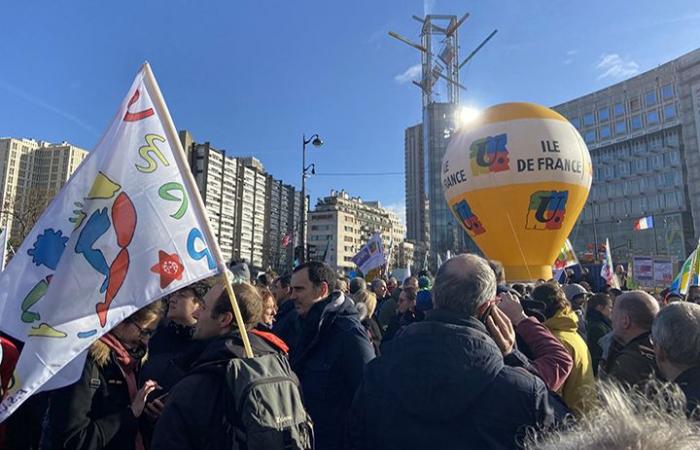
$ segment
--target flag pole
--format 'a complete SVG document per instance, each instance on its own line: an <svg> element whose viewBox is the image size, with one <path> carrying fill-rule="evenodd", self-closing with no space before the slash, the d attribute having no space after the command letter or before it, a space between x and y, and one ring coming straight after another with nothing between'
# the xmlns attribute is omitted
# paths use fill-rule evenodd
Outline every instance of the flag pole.
<svg viewBox="0 0 700 450"><path fill-rule="evenodd" d="M173 122L149 63L145 62L143 66L145 77L153 89L153 104L164 124L167 137L173 151L178 155L175 159L184 181L195 199L191 199L204 214L207 219L202 231L205 236L222 277L226 291L230 300L236 323L240 332L246 356L252 359L253 353L243 319L234 293L231 284L231 280L218 243L212 231L206 208L200 195L190 168L186 163L186 156Z"/></svg>

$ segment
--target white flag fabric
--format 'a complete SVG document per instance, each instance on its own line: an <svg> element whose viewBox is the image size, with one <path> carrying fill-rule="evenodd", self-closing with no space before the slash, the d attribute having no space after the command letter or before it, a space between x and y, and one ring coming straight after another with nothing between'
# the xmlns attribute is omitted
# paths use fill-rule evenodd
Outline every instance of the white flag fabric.
<svg viewBox="0 0 700 450"><path fill-rule="evenodd" d="M217 244L209 239L208 221L171 119L149 66L145 64L133 83L106 133L40 218L0 278L0 329L25 343L14 376L14 386L0 406L0 423L41 386L55 388L75 382L81 373L88 347L101 336L138 309L192 282L214 275L221 266Z"/></svg>
<svg viewBox="0 0 700 450"><path fill-rule="evenodd" d="M387 263L381 238L381 236L376 232L352 259L365 276L371 271L384 266Z"/></svg>
<svg viewBox="0 0 700 450"><path fill-rule="evenodd" d="M601 277L605 279L607 284L613 288L620 289L620 284L616 274L615 275L611 254L611 250L609 242L609 239L606 239L606 255L605 260L601 268Z"/></svg>
<svg viewBox="0 0 700 450"><path fill-rule="evenodd" d="M5 267L5 263L7 255L8 241L8 235L9 233L7 227L4 227L0 233L0 248L1 252L0 261L0 272L4 271Z"/></svg>

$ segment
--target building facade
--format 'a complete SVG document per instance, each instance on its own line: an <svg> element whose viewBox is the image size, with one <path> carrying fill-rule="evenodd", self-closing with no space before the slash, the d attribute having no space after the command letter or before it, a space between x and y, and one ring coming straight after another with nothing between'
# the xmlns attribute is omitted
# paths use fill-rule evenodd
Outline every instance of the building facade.
<svg viewBox="0 0 700 450"><path fill-rule="evenodd" d="M0 138L0 203L2 211L0 215L0 227L7 227L10 231L10 239L18 244L31 229L47 205L56 195L87 156L87 151L66 142L56 144L30 139L9 138Z"/></svg>
<svg viewBox="0 0 700 450"><path fill-rule="evenodd" d="M312 259L324 261L336 270L347 272L354 271L356 267L352 259L372 235L377 232L381 234L383 244L386 252L393 246L399 245L405 238L405 228L401 223L399 217L394 212L384 209L377 201L367 202L358 197L351 197L346 191L332 191L329 196L319 199L314 210L309 213L309 242Z"/></svg>
<svg viewBox="0 0 700 450"><path fill-rule="evenodd" d="M294 187L286 184L267 174L267 204L266 208L267 216L266 220L267 228L263 245L264 258L272 269L278 273L284 273L290 271L294 262L294 248L296 244L301 242L300 228L299 226L301 214L301 192L296 191Z"/></svg>
<svg viewBox="0 0 700 450"><path fill-rule="evenodd" d="M601 90L554 107L578 129L588 146L592 159L594 174L591 192L585 207L570 237L576 250L588 259L597 253L593 251L609 237L614 260L626 261L635 255L670 257L681 262L696 245L700 223L700 67L700 49L634 77ZM654 228L635 232L634 223L638 218L653 216Z"/></svg>
<svg viewBox="0 0 700 450"><path fill-rule="evenodd" d="M405 129L405 194L407 239L416 242L427 242L429 238L429 227L425 178L423 140L423 123Z"/></svg>

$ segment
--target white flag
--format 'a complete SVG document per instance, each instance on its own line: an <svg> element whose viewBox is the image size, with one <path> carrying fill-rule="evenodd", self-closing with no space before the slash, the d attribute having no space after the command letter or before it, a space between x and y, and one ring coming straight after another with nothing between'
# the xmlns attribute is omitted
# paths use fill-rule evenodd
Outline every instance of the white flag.
<svg viewBox="0 0 700 450"><path fill-rule="evenodd" d="M620 289L620 284L616 274L615 275L611 254L611 250L610 246L609 239L606 239L606 255L605 260L601 268L601 277L607 281L605 282L613 288Z"/></svg>
<svg viewBox="0 0 700 450"><path fill-rule="evenodd" d="M386 265L386 259L382 242L381 237L378 233L375 233L362 248L352 259L365 276L371 271Z"/></svg>
<svg viewBox="0 0 700 450"><path fill-rule="evenodd" d="M7 255L8 240L8 236L9 232L7 227L4 227L0 233L0 248L1 252L0 261L0 272L4 271L5 267L5 263Z"/></svg>
<svg viewBox="0 0 700 450"><path fill-rule="evenodd" d="M147 63L137 75L114 120L99 143L48 207L0 277L0 329L25 342L14 375L14 386L0 406L0 423L27 398L45 385L55 388L75 382L80 375L88 347L101 336L138 309L192 282L214 275L222 265L216 243L212 241L207 219L173 124L152 73Z"/></svg>

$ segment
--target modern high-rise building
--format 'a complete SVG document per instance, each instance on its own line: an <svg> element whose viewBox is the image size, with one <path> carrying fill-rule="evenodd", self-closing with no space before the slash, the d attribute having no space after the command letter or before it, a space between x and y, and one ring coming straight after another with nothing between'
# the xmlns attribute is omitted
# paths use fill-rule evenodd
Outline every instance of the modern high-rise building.
<svg viewBox="0 0 700 450"><path fill-rule="evenodd" d="M579 130L590 150L594 173L591 193L571 237L577 252L595 254L592 249L609 238L614 259L624 261L635 255L663 255L682 261L697 244L700 224L700 48L632 78L554 107ZM648 216L653 217L653 229L634 231L635 220Z"/></svg>
<svg viewBox="0 0 700 450"><path fill-rule="evenodd" d="M0 202L2 213L0 213L0 226L9 228L11 241L19 242L28 233L47 205L60 190L80 164L88 155L87 151L67 143L53 144L32 139L0 138Z"/></svg>
<svg viewBox="0 0 700 450"><path fill-rule="evenodd" d="M427 242L429 238L429 231L426 188L424 179L425 173L424 165L423 136L423 123L409 127L405 131L405 196L407 240L415 242Z"/></svg>
<svg viewBox="0 0 700 450"><path fill-rule="evenodd" d="M346 191L331 191L330 195L318 200L315 210L309 213L309 242L313 250L311 254L312 259L324 261L337 270L348 272L356 269L352 259L374 233L380 233L386 252L393 245L399 245L405 238L405 228L401 223L399 217L394 212L384 209L377 201L367 202L358 197L351 197Z"/></svg>
<svg viewBox="0 0 700 450"><path fill-rule="evenodd" d="M225 151L213 148L209 142L198 144L186 130L178 133L188 155L189 163L206 208L211 225L225 259L245 260L255 270L265 270L269 267L280 273L290 270L292 266L294 246L301 241L299 236L301 207L301 194L292 187L266 173L261 162L253 157L238 157L228 156ZM287 234L289 238L286 247L283 243Z"/></svg>

